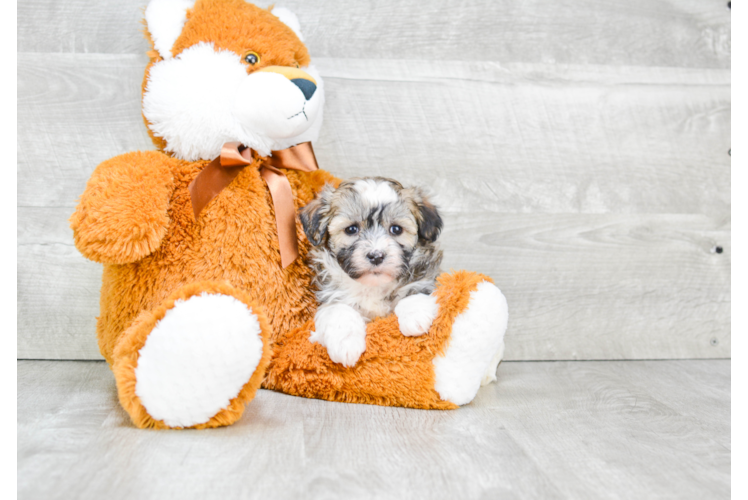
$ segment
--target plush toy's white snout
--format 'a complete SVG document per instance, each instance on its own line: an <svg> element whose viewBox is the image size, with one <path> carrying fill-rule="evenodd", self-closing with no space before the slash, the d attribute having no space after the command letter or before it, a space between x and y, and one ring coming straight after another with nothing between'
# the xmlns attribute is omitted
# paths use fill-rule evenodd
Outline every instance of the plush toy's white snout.
<svg viewBox="0 0 748 500"><path fill-rule="evenodd" d="M247 132L259 133L273 139L285 139L299 135L308 129L317 117L321 100L318 93L315 79L300 69L281 67L268 67L247 76L238 87L234 104L234 115Z"/></svg>
<svg viewBox="0 0 748 500"><path fill-rule="evenodd" d="M316 140L320 128L324 91L322 79L314 67L301 69L286 67L270 67L249 74L239 55L225 50L216 51L211 43L201 42L185 50L177 56L154 64L151 68L143 100L143 111L153 133L166 141L165 150L184 160L210 160L219 155L223 144L230 141L238 141L264 155L304 142Z"/></svg>

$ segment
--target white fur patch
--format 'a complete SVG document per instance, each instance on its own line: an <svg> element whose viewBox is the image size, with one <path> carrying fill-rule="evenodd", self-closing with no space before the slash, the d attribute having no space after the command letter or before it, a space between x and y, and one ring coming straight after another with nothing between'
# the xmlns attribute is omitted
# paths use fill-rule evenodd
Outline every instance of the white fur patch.
<svg viewBox="0 0 748 500"><path fill-rule="evenodd" d="M360 314L352 308L344 304L322 305L317 311L315 318L315 331L311 332L309 340L320 344L326 348L331 361L350 367L354 366L366 347L366 323Z"/></svg>
<svg viewBox="0 0 748 500"><path fill-rule="evenodd" d="M297 136L310 126L309 118L316 116L320 101L313 96L308 102L301 90L286 77L278 73L266 72L256 72L243 79L235 94L234 109L234 115L246 131L262 132L262 135L277 139L283 139Z"/></svg>
<svg viewBox="0 0 748 500"><path fill-rule="evenodd" d="M342 269L333 255L323 249L314 249L312 258L321 265L332 281L331 286L319 292L317 296L321 303L328 304L343 304L357 312L368 320L389 315L392 311L392 303L387 299L398 286L396 281L383 278L375 287L365 281L361 282L353 279Z"/></svg>
<svg viewBox="0 0 748 500"><path fill-rule="evenodd" d="M406 336L417 336L427 333L438 313L438 308L436 297L432 295L420 294L416 294L403 298L395 307L394 312L398 319L399 327L402 334Z"/></svg>
<svg viewBox="0 0 748 500"><path fill-rule="evenodd" d="M149 32L154 43L154 47L159 53L163 59L170 59L172 56L171 50L175 42L180 35L186 20L186 11L194 6L195 0L152 0L148 5L145 11L145 18Z"/></svg>
<svg viewBox="0 0 748 500"><path fill-rule="evenodd" d="M271 13L277 17L285 24L296 34L300 41L304 42L304 39L300 28L300 24L296 15L288 9L283 7L277 7L272 9Z"/></svg>
<svg viewBox="0 0 748 500"><path fill-rule="evenodd" d="M272 142L270 146L270 150L281 150L304 142L315 141L318 139L323 119L323 114L325 98L325 91L324 82L316 67L310 64L309 66L301 68L315 80L317 85L317 89L312 97L307 103L304 109L310 124L307 129L296 136L285 138L272 138Z"/></svg>
<svg viewBox="0 0 748 500"><path fill-rule="evenodd" d="M258 319L245 304L230 296L203 293L183 301L179 300L155 326L141 350L135 374L136 378L136 393L150 416L173 427L188 427L206 422L230 403L252 376L262 356L263 346Z"/></svg>
<svg viewBox="0 0 748 500"><path fill-rule="evenodd" d="M388 203L394 203L398 201L399 197L393 188L386 182L378 182L374 179L361 179L354 182L354 187L371 206L376 206Z"/></svg>
<svg viewBox="0 0 748 500"><path fill-rule="evenodd" d="M436 356L433 362L436 376L435 387L442 400L450 401L458 405L464 405L473 400L483 380L488 377L491 366L495 367L500 360L495 358L499 352L503 352L503 339L508 319L508 309L506 299L498 288L488 282L482 282L477 286L477 290L472 292L468 308L455 319L445 356Z"/></svg>
<svg viewBox="0 0 748 500"><path fill-rule="evenodd" d="M167 142L165 151L174 153L177 158L190 161L211 160L218 156L225 142L238 141L263 155L307 141L316 140L321 126L324 97L324 84L313 67L304 68L317 82L317 90L307 102L301 91L288 79L278 74L265 72L248 73L239 55L227 50L215 50L211 43L201 42L184 50L176 57L156 63L151 67L143 99L143 112L153 133Z"/></svg>
<svg viewBox="0 0 748 500"><path fill-rule="evenodd" d="M504 343L503 337L498 350L489 364L488 368L481 381L481 386L487 385L497 380L496 372L499 364L503 358L504 352Z"/></svg>
<svg viewBox="0 0 748 500"><path fill-rule="evenodd" d="M226 50L214 51L212 44L201 42L183 51L175 58L156 63L151 68L143 99L143 112L154 134L166 140L166 151L175 153L177 157L190 161L213 159L220 154L221 146L227 141L255 142L256 138L245 135L233 113L234 99L240 85L247 76L245 67L234 53Z"/></svg>

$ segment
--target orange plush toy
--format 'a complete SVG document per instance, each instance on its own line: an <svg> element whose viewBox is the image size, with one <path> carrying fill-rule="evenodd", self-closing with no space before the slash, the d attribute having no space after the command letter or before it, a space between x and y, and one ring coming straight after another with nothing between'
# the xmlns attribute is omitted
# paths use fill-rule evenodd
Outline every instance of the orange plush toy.
<svg viewBox="0 0 748 500"><path fill-rule="evenodd" d="M237 420L260 386L310 398L422 408L453 408L473 400L481 383L491 381L502 355L507 316L505 299L488 278L467 271L442 275L435 294L440 310L428 333L417 338L401 335L395 315L368 324L365 352L352 368L331 362L324 347L309 340L316 308L311 271L304 261L310 246L295 215L326 184L340 182L317 167L310 141L316 140L322 121L324 82L311 64L295 15L284 9L265 10L240 0L152 0L145 12L147 36L153 47L143 82L143 119L159 151L132 152L111 159L96 167L71 219L76 246L86 258L105 264L97 332L100 349L115 374L120 402L138 427L167 428L202 428L228 425Z"/></svg>

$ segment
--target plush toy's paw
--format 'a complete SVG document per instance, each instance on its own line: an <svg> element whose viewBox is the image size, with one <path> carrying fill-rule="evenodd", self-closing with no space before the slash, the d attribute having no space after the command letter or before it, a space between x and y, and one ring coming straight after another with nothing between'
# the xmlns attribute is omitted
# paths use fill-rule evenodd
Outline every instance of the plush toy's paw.
<svg viewBox="0 0 748 500"><path fill-rule="evenodd" d="M416 294L402 299L395 308L394 312L398 319L399 327L401 333L406 336L415 336L422 335L428 332L432 324L438 313L438 308L436 297L432 295L420 294Z"/></svg>
<svg viewBox="0 0 748 500"><path fill-rule="evenodd" d="M263 378L271 354L267 344L268 328L266 320L250 306L249 298L226 284L201 283L184 287L153 312L146 312L133 324L115 350L114 370L121 402L137 426L162 428L213 427L231 424L240 417L247 402L252 399Z"/></svg>
<svg viewBox="0 0 748 500"><path fill-rule="evenodd" d="M508 312L506 299L498 288L489 282L485 281L477 285L477 289L470 293L470 300L467 309L456 318L452 326L452 331L447 349L443 356L437 356L433 362L435 374L435 388L441 398L459 405L467 404L474 399L480 386L496 379L495 372L503 354L504 343L503 338L507 326Z"/></svg>
<svg viewBox="0 0 748 500"><path fill-rule="evenodd" d="M354 366L366 348L366 323L360 314L348 305L342 304L334 304L320 307L315 316L315 331L311 332L309 340L320 344L326 348L329 356L332 361L348 367Z"/></svg>

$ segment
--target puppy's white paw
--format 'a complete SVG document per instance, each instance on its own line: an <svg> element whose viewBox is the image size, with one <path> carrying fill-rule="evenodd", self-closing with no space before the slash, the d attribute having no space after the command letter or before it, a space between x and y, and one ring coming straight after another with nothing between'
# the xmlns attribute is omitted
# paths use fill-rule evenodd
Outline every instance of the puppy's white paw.
<svg viewBox="0 0 748 500"><path fill-rule="evenodd" d="M348 305L342 304L334 304L320 307L315 316L315 331L310 334L310 341L318 343L326 347L329 356L332 361L348 367L354 366L366 348L366 323L360 314Z"/></svg>
<svg viewBox="0 0 748 500"><path fill-rule="evenodd" d="M428 332L438 312L438 306L434 295L416 294L402 299L396 306L394 311L398 319L399 327L402 334L406 336L418 336Z"/></svg>

